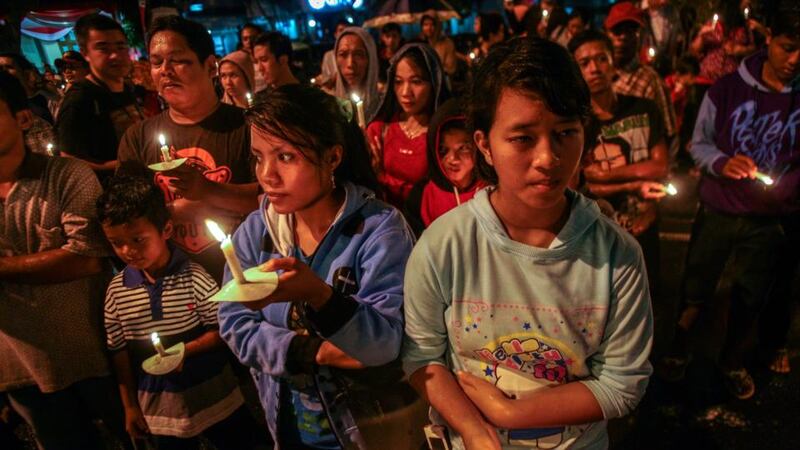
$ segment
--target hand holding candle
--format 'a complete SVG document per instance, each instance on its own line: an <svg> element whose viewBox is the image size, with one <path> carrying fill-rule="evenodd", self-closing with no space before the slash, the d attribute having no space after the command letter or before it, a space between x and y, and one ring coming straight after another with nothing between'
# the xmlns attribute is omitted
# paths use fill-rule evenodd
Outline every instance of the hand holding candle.
<svg viewBox="0 0 800 450"><path fill-rule="evenodd" d="M351 97L356 106L358 124L363 130L366 126L366 124L363 101L357 93L353 93Z"/></svg>
<svg viewBox="0 0 800 450"><path fill-rule="evenodd" d="M162 357L167 356L167 353L163 346L163 345L160 340L160 338L157 332L153 332L152 334L151 332L151 340L155 349L157 352L158 356Z"/></svg>
<svg viewBox="0 0 800 450"><path fill-rule="evenodd" d="M236 255L230 236L225 234L216 222L208 219L205 222L210 233L221 243L220 247L222 251L232 275L235 281L240 284L247 283L239 261Z"/></svg>
<svg viewBox="0 0 800 450"><path fill-rule="evenodd" d="M767 186L770 186L774 184L774 180L769 176L761 172L757 171L756 171L754 177L763 183Z"/></svg>
<svg viewBox="0 0 800 450"><path fill-rule="evenodd" d="M166 144L166 139L164 134L159 134L158 138L160 145L160 151L164 162L168 162L172 161L169 148Z"/></svg>

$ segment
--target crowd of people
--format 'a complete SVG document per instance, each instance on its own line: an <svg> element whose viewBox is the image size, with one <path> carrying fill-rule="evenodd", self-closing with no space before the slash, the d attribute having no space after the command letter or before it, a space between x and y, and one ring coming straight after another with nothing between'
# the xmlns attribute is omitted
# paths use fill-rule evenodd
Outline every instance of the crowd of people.
<svg viewBox="0 0 800 450"><path fill-rule="evenodd" d="M747 367L754 334L771 371L789 373L787 338L800 227L800 10L789 2L757 16L754 4L720 1L719 14L699 19L686 31L669 0L615 3L597 29L582 11L567 12L556 0L512 1L504 11L478 14L475 41L462 53L434 13L422 16L418 37L403 36L403 27L391 22L375 33L344 21L336 25L334 48L322 58L320 74L308 81L294 71L291 39L248 22L240 30L240 49L218 58L206 27L180 16L159 17L146 32L146 60L131 62L124 30L112 17L85 15L74 25L80 51L67 51L43 77L20 53L0 53L0 227L0 407L25 419L42 450L103 448L94 418L125 448L185 449L209 442L218 449L394 449L607 448L607 422L634 411L654 370L669 382L682 379L692 358L692 334L730 258L736 258L727 329L718 365L729 392L740 400L752 397L756 387ZM651 302L659 300L659 201L670 193L670 173L690 160L696 168L701 203L693 226L673 339L664 355L651 355L654 325ZM256 300L242 298L228 286L253 282L255 273L276 274L276 289ZM173 353L182 356L167 373L156 373L147 365ZM0 419L0 442L14 443L8 422Z"/></svg>

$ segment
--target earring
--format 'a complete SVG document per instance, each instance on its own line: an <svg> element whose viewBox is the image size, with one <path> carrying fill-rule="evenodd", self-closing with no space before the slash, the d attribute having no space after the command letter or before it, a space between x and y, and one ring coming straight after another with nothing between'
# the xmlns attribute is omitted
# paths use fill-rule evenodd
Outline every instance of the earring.
<svg viewBox="0 0 800 450"><path fill-rule="evenodd" d="M331 181L332 189L336 189L335 177L333 173L331 175Z"/></svg>

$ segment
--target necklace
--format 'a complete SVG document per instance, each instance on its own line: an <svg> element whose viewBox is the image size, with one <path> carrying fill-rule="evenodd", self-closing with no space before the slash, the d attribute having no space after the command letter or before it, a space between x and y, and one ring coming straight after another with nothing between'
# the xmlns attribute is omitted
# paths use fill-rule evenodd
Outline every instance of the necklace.
<svg viewBox="0 0 800 450"><path fill-rule="evenodd" d="M409 139L413 139L427 131L427 127L421 125L417 123L416 125L409 125L407 121L398 121L399 125L401 129L404 133Z"/></svg>

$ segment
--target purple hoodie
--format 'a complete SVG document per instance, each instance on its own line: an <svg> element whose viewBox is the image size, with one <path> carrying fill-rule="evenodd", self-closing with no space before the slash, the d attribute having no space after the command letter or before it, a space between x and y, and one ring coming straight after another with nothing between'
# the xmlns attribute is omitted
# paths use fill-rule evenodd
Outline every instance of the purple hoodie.
<svg viewBox="0 0 800 450"><path fill-rule="evenodd" d="M800 179L800 95L797 80L777 93L764 85L761 75L767 56L766 51L761 51L743 60L737 71L722 78L709 89L701 105L694 131L690 151L696 163L705 171L700 183L700 198L705 207L721 213L752 216L777 216L800 210L800 198L797 191ZM721 177L722 168L731 157L738 154L746 155L754 161L761 172L771 176L776 181L770 188L756 180L734 180Z"/></svg>

